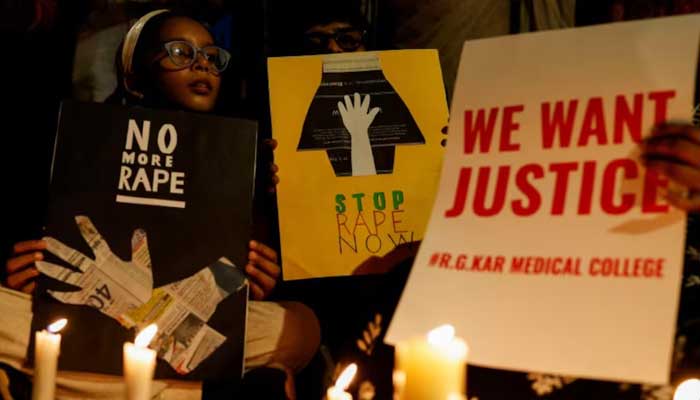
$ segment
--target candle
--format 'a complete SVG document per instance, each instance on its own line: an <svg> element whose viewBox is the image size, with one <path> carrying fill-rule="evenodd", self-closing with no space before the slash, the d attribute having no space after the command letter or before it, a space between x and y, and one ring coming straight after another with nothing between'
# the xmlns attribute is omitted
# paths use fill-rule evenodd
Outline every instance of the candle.
<svg viewBox="0 0 700 400"><path fill-rule="evenodd" d="M674 395L673 400L700 400L700 379L689 379L680 384L677 388Z"/></svg>
<svg viewBox="0 0 700 400"><path fill-rule="evenodd" d="M344 390L347 388L354 377L357 371L357 365L353 363L348 366L340 375L335 384L335 385L327 390L327 400L352 400L352 396Z"/></svg>
<svg viewBox="0 0 700 400"><path fill-rule="evenodd" d="M57 333L67 325L67 320L64 318L56 321L48 326L46 330L35 332L34 375L32 397L33 400L53 400L54 398L56 373L57 369L57 362L60 350L61 335Z"/></svg>
<svg viewBox="0 0 700 400"><path fill-rule="evenodd" d="M156 352L147 347L157 332L157 328L156 324L151 324L141 331L137 336L134 343L125 343L123 349L124 376L126 385L126 396L128 400L146 400L151 398L151 383L154 373Z"/></svg>
<svg viewBox="0 0 700 400"><path fill-rule="evenodd" d="M462 340L454 337L454 328L449 325L443 325L429 332L426 338L421 338L399 343L396 348L396 362L398 373L395 377L400 376L400 387L397 391L400 400L442 400L463 398L465 392L467 344Z"/></svg>

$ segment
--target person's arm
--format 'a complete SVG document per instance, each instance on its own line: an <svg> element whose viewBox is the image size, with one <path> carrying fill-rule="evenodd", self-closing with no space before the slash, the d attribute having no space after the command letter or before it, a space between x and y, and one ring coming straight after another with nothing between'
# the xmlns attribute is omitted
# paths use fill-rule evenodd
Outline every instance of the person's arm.
<svg viewBox="0 0 700 400"><path fill-rule="evenodd" d="M46 249L46 242L42 240L30 240L16 243L13 247L13 252L11 257L7 260L5 265L7 277L4 283L9 288L27 293L32 293L36 286L35 279L39 272L34 264L36 261L40 261L44 259L43 251Z"/></svg>
<svg viewBox="0 0 700 400"><path fill-rule="evenodd" d="M671 187L665 195L669 203L683 210L695 212L700 211L700 129L690 124L678 123L663 123L654 127L652 134L641 143L642 162L646 167L668 178L672 181ZM676 186L680 186L680 191Z"/></svg>

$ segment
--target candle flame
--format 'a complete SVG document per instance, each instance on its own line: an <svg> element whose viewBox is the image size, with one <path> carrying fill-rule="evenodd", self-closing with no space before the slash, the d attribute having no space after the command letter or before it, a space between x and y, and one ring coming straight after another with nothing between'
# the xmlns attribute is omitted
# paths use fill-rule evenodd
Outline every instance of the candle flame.
<svg viewBox="0 0 700 400"><path fill-rule="evenodd" d="M341 390L345 390L353 379L357 371L357 366L354 362L347 367L345 369L340 375L335 384L335 387Z"/></svg>
<svg viewBox="0 0 700 400"><path fill-rule="evenodd" d="M158 329L156 324L154 323L149 325L145 328L136 336L135 341L135 346L144 348L147 347L157 332Z"/></svg>
<svg viewBox="0 0 700 400"><path fill-rule="evenodd" d="M65 318L61 318L48 326L47 330L52 333L56 333L62 330L67 324L67 319Z"/></svg>
<svg viewBox="0 0 700 400"><path fill-rule="evenodd" d="M445 346L454 338L455 330L453 326L448 324L444 324L430 331L427 336L427 339L430 344L434 346Z"/></svg>
<svg viewBox="0 0 700 400"><path fill-rule="evenodd" d="M700 400L700 379L690 379L681 383L677 388L674 395L673 400Z"/></svg>

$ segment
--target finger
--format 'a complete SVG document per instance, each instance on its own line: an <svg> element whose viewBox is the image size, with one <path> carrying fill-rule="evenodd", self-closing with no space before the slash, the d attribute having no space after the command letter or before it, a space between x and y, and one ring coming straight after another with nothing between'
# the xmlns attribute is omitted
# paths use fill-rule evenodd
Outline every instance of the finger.
<svg viewBox="0 0 700 400"><path fill-rule="evenodd" d="M685 138L684 136L662 136L644 142L641 146L644 157L657 157L674 158L686 164L700 167L700 145Z"/></svg>
<svg viewBox="0 0 700 400"><path fill-rule="evenodd" d="M249 262L261 270L273 279L277 279L280 275L281 270L279 266L276 262L269 259L265 257L254 251L249 252Z"/></svg>
<svg viewBox="0 0 700 400"><path fill-rule="evenodd" d="M278 144L277 140L272 138L268 139L266 139L265 142L271 149L271 150L275 150L277 148Z"/></svg>
<svg viewBox="0 0 700 400"><path fill-rule="evenodd" d="M23 270L17 272L8 276L6 282L8 287L16 290L20 290L24 286L31 280L38 276L39 272L37 269L32 267L33 268L27 268Z"/></svg>
<svg viewBox="0 0 700 400"><path fill-rule="evenodd" d="M674 206L682 210L689 211L689 212L700 211L700 196L694 196L689 198L678 193L669 191L664 194L664 196L669 203Z"/></svg>
<svg viewBox="0 0 700 400"><path fill-rule="evenodd" d="M669 122L663 123L657 125L652 128L652 136L645 138L645 140L651 140L656 137L661 136L675 135L682 136L693 142L700 144L700 129L692 125L688 124L672 123Z"/></svg>
<svg viewBox="0 0 700 400"><path fill-rule="evenodd" d="M69 304L73 304L80 305L82 304L81 299L82 296L81 291L77 292L64 292L48 290L47 292L53 297L58 300L64 303Z"/></svg>
<svg viewBox="0 0 700 400"><path fill-rule="evenodd" d="M270 247L260 242L252 239L249 243L249 248L254 251L260 253L268 259L276 263L278 260L278 256L276 251Z"/></svg>
<svg viewBox="0 0 700 400"><path fill-rule="evenodd" d="M35 263L38 270L42 273L50 277L63 282L74 285L78 286L78 282L82 274L77 272L72 271L59 265L43 261L38 261Z"/></svg>
<svg viewBox="0 0 700 400"><path fill-rule="evenodd" d="M279 171L279 167L276 164L272 163L271 162L270 169L270 170L273 174L278 172Z"/></svg>
<svg viewBox="0 0 700 400"><path fill-rule="evenodd" d="M263 300L266 296L265 297L265 292L256 284L252 282L251 282L249 286L252 299L255 300Z"/></svg>
<svg viewBox="0 0 700 400"><path fill-rule="evenodd" d="M668 161L652 159L645 159L645 163L646 167L654 170L666 176L671 179L692 189L700 189L700 170L696 169L696 168Z"/></svg>
<svg viewBox="0 0 700 400"><path fill-rule="evenodd" d="M273 175L271 178L271 180L273 184L273 186L277 186L278 185L280 180L278 176L277 175Z"/></svg>
<svg viewBox="0 0 700 400"><path fill-rule="evenodd" d="M26 254L9 259L6 264L6 270L9 275L29 265L38 260L43 260L43 254L39 252L34 253Z"/></svg>
<svg viewBox="0 0 700 400"><path fill-rule="evenodd" d="M36 282L32 281L31 282L25 285L21 288L21 291L28 294L32 294L34 291L36 287Z"/></svg>
<svg viewBox="0 0 700 400"><path fill-rule="evenodd" d="M374 119L378 113L379 113L380 109L379 107L375 107L370 111L368 115L369 123L371 124Z"/></svg>
<svg viewBox="0 0 700 400"><path fill-rule="evenodd" d="M370 97L369 95L365 95L361 105L361 110L365 113L366 113L368 109L369 111Z"/></svg>
<svg viewBox="0 0 700 400"><path fill-rule="evenodd" d="M13 247L13 253L18 254L25 253L30 251L45 250L46 248L46 242L43 240L31 240L27 241L17 242Z"/></svg>
<svg viewBox="0 0 700 400"><path fill-rule="evenodd" d="M447 134L448 132L448 126L444 126L443 128L442 126L441 133L443 134Z"/></svg>
<svg viewBox="0 0 700 400"><path fill-rule="evenodd" d="M354 98L354 105L355 109L359 109L361 106L361 98L359 94L360 93L355 92L353 96Z"/></svg>
<svg viewBox="0 0 700 400"><path fill-rule="evenodd" d="M101 235L92 222L89 217L80 215L75 217L76 223L84 239L93 250L96 258L99 257L98 254L103 254L110 251L109 247Z"/></svg>
<svg viewBox="0 0 700 400"><path fill-rule="evenodd" d="M338 102L338 108L341 115L341 117L348 112L346 108L343 104L342 102Z"/></svg>
<svg viewBox="0 0 700 400"><path fill-rule="evenodd" d="M145 269L150 270L151 268L151 262L147 235L145 230L141 229L137 229L133 232L131 241L132 251L132 262L140 266Z"/></svg>
<svg viewBox="0 0 700 400"><path fill-rule="evenodd" d="M275 279L253 264L250 263L246 265L245 270L251 280L267 292L271 291L275 287L276 283Z"/></svg>
<svg viewBox="0 0 700 400"><path fill-rule="evenodd" d="M345 95L344 98L345 102L345 106L347 110L351 110L354 108L352 102L352 101L348 95Z"/></svg>
<svg viewBox="0 0 700 400"><path fill-rule="evenodd" d="M93 261L91 259L80 252L71 248L60 241L51 237L46 237L42 239L45 240L47 244L47 250L64 261L84 272L90 267L94 265Z"/></svg>

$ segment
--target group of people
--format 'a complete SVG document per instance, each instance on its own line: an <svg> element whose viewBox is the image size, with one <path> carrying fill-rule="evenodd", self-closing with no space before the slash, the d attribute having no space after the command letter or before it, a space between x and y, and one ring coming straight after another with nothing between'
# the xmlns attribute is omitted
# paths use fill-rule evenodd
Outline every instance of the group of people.
<svg viewBox="0 0 700 400"><path fill-rule="evenodd" d="M203 113L215 112L220 94L222 73L232 61L229 52L215 43L211 34L203 24L187 16L168 10L157 10L140 18L125 37L117 55L118 87L107 101L113 103ZM289 398L295 398L294 375L306 366L316 353L321 339L321 330L315 311L298 301L268 301L278 285L281 273L277 251L271 246L254 239L249 244L249 258L245 270L250 280L251 294L247 332L245 368L249 370L263 367L279 369L284 372L284 393ZM11 290L0 290L0 321L12 318L8 323L0 322L0 351L1 361L20 370L26 358L31 318L30 298L19 296L12 291L32 294L36 289L36 277L40 274L33 263L45 259L46 242L37 238L33 240L21 241L14 245L11 256L5 261L6 277L2 285ZM643 164L687 189L683 191L670 191L664 194L669 202L683 210L700 211L700 130L687 123L666 123L656 127L641 146ZM344 18L333 17L310 24L304 35L304 51L309 54L366 51L366 31L361 20L351 16ZM278 168L273 163L269 171L267 184L273 188L279 180L276 175ZM16 299L23 301L22 312L3 312L3 308L16 303ZM99 397L99 384L88 388L96 392L81 395ZM2 325L20 329L14 333L3 329ZM6 347L2 340L13 345Z"/></svg>
<svg viewBox="0 0 700 400"><path fill-rule="evenodd" d="M222 80L222 74L232 60L230 52L215 43L212 35L203 24L183 14L162 8L148 13L136 21L123 39L116 56L118 77L116 91L106 99L107 103L203 113L216 113ZM295 398L293 376L307 364L316 353L320 339L320 328L313 311L299 302L287 301L268 301L281 275L278 254L272 247L258 240L250 240L248 262L245 269L250 285L249 313L246 336L245 369L252 370L262 367L275 368L285 372L284 391L288 398ZM353 18L349 17L345 20L320 20L304 33L304 50L311 54L364 50L366 34ZM30 295L37 289L36 277L40 274L34 263L46 258L47 242L38 238L15 243L6 262L3 287ZM21 368L25 361L32 315L30 296L22 297L5 290L0 292L0 308L14 304L13 299L23 299L27 304L22 315L1 313L9 319L14 332L8 332L9 340L14 346L2 346L6 351L0 351L1 361L13 367ZM267 185L273 189L278 181L276 174L277 168L273 163L270 168ZM96 397L100 396L100 385L94 385L89 388Z"/></svg>

